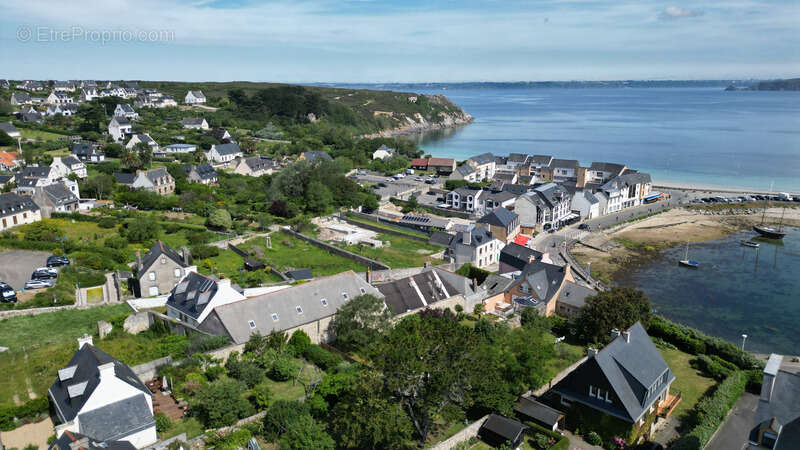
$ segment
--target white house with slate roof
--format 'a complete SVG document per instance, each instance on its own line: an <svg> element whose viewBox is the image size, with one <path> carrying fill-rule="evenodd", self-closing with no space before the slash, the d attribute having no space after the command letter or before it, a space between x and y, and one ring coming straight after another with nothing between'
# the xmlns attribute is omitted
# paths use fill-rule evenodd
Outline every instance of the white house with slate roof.
<svg viewBox="0 0 800 450"><path fill-rule="evenodd" d="M641 205L646 197L650 194L652 186L651 176L649 174L631 171L612 179L603 185L600 190L607 198L605 209L601 214L608 214L616 212L626 208Z"/></svg>
<svg viewBox="0 0 800 450"><path fill-rule="evenodd" d="M218 181L218 174L214 168L209 164L203 164L201 165L184 165L183 167L186 172L188 181L191 183L198 183L206 185L213 184Z"/></svg>
<svg viewBox="0 0 800 450"><path fill-rule="evenodd" d="M485 268L491 265L499 262L500 251L505 244L501 241L495 238L492 233L488 229L481 227L477 227L467 231L463 231L455 234L450 240L446 254L448 257L452 258L457 266L469 263L479 268Z"/></svg>
<svg viewBox="0 0 800 450"><path fill-rule="evenodd" d="M181 122L184 129L188 129L205 130L209 130L209 125L205 118L183 118Z"/></svg>
<svg viewBox="0 0 800 450"><path fill-rule="evenodd" d="M198 90L191 90L186 93L185 99L185 103L190 105L193 104L206 104L206 98L202 91Z"/></svg>
<svg viewBox="0 0 800 450"><path fill-rule="evenodd" d="M219 144L213 145L211 149L206 152L206 158L210 161L215 163L228 164L235 159L243 156L243 152L237 144L233 143L226 144Z"/></svg>
<svg viewBox="0 0 800 450"><path fill-rule="evenodd" d="M580 214L581 219L591 219L599 216L601 212L600 207L600 200L588 190L576 192L571 201L571 210Z"/></svg>
<svg viewBox="0 0 800 450"><path fill-rule="evenodd" d="M134 120L139 118L139 114L128 104L117 104L117 105L114 111L114 116L119 117L124 117L130 120Z"/></svg>
<svg viewBox="0 0 800 450"><path fill-rule="evenodd" d="M142 448L157 442L157 438L151 393L128 366L94 346L90 335L78 339L78 350L63 369L59 370L57 378L47 392L59 423L55 428L58 439L66 432L77 433L98 441L120 440L129 442L137 448Z"/></svg>
<svg viewBox="0 0 800 450"><path fill-rule="evenodd" d="M160 195L167 195L171 193L175 190L175 180L167 171L165 167L160 167L146 171L142 170L137 171L136 175L132 182L131 187L135 189L142 189L154 192Z"/></svg>
<svg viewBox="0 0 800 450"><path fill-rule="evenodd" d="M73 173L79 178L83 179L88 177L88 172L86 167L79 159L74 156L70 156L66 157L54 157L50 167L58 173L60 177L67 177Z"/></svg>
<svg viewBox="0 0 800 450"><path fill-rule="evenodd" d="M113 117L108 126L108 130L109 134L113 137L115 141L121 141L125 137L132 133L132 125L129 120L123 117Z"/></svg>
<svg viewBox="0 0 800 450"><path fill-rule="evenodd" d="M201 275L195 271L187 270L185 276L179 280L172 290L166 304L168 316L193 326L202 328L208 316L218 307L229 304L242 301L246 299L242 292L233 288L229 279L218 279L214 277Z"/></svg>
<svg viewBox="0 0 800 450"><path fill-rule="evenodd" d="M372 159L379 159L384 160L382 159L390 158L394 155L395 151L393 148L390 148L383 144L373 152Z"/></svg>
<svg viewBox="0 0 800 450"><path fill-rule="evenodd" d="M159 147L157 142L147 133L139 133L133 135L126 145L126 149L131 149L138 143L142 142L150 146L154 153L159 151Z"/></svg>

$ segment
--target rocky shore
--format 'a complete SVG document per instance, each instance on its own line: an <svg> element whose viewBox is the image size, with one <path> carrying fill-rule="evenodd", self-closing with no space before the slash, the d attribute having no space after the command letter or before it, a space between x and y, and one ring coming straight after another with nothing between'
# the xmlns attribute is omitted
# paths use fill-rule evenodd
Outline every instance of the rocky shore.
<svg viewBox="0 0 800 450"><path fill-rule="evenodd" d="M440 111L434 120L428 120L419 113L411 115L403 113L385 112L379 114L388 115L399 122L398 126L362 136L366 138L391 137L424 133L458 127L466 125L470 123L474 120L473 116L454 105L445 97L441 95L430 95L426 97L433 103L438 103L450 106L447 111Z"/></svg>

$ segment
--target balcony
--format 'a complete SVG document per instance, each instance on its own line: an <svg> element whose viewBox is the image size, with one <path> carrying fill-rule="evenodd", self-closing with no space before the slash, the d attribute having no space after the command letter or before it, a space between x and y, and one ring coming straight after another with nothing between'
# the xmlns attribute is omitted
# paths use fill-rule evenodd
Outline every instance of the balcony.
<svg viewBox="0 0 800 450"><path fill-rule="evenodd" d="M681 401L681 392L677 391L675 394L669 393L665 401L658 405L657 410L657 415L665 418L669 416L674 410Z"/></svg>

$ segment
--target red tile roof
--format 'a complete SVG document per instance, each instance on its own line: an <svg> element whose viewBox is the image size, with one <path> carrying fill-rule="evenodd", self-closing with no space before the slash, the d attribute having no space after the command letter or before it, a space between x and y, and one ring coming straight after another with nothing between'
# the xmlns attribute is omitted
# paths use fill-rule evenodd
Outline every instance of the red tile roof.
<svg viewBox="0 0 800 450"><path fill-rule="evenodd" d="M428 165L437 166L452 166L455 164L455 160L452 158L437 158L433 157L428 159Z"/></svg>
<svg viewBox="0 0 800 450"><path fill-rule="evenodd" d="M527 236L523 235L520 234L515 237L514 242L519 245L523 246L527 246L527 244L531 238Z"/></svg>
<svg viewBox="0 0 800 450"><path fill-rule="evenodd" d="M423 166L428 166L428 160L424 158L416 158L411 161L411 166L416 166L414 167Z"/></svg>

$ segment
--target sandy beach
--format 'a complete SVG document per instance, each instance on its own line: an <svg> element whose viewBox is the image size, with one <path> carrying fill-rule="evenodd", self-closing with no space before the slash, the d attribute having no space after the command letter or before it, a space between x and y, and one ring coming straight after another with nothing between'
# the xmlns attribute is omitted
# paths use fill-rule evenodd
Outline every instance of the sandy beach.
<svg viewBox="0 0 800 450"><path fill-rule="evenodd" d="M725 186L707 185L692 183L664 181L658 181L653 183L653 189L672 189L688 191L704 192L710 195L731 193L740 194L777 194L777 189L771 192L767 189L750 189L737 187ZM800 195L798 192L788 192L793 195Z"/></svg>
<svg viewBox="0 0 800 450"><path fill-rule="evenodd" d="M699 242L718 239L735 232L748 229L761 222L763 210L745 207L730 207L726 209L722 204L709 207L698 207L674 209L640 220L628 223L603 231L594 233L572 247L572 255L583 265L590 263L593 275L602 281L611 281L615 273L628 265L637 263L657 255L660 250L687 242ZM777 223L783 214L783 223L787 226L800 226L800 208L787 208L769 207L765 215L767 223Z"/></svg>

